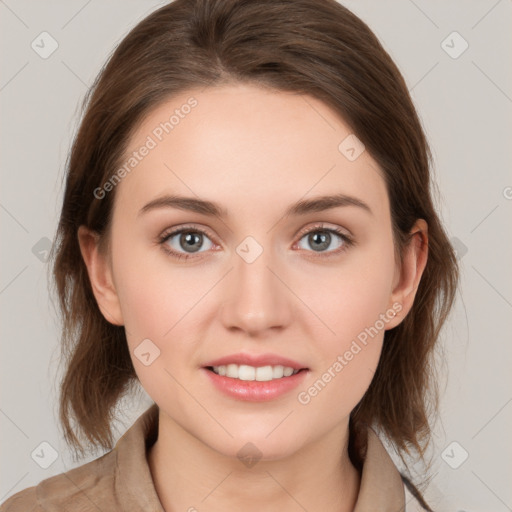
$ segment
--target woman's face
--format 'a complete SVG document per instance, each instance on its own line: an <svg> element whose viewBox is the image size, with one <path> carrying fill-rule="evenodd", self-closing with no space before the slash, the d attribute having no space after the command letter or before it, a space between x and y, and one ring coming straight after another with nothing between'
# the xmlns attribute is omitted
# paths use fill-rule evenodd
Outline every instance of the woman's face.
<svg viewBox="0 0 512 512"><path fill-rule="evenodd" d="M311 97L278 92L246 85L234 85L187 92L156 108L140 126L130 142L124 163L128 163L115 190L110 259L113 294L96 295L107 320L125 326L132 360L140 382L166 419L218 452L234 457L247 442L252 442L266 459L280 458L331 433L346 432L349 415L367 390L379 361L384 331L397 325L405 311L399 299L399 270L395 262L389 203L385 183L370 155L351 136L351 129L323 103ZM295 376L256 382L215 375L204 367L220 358L234 359L241 354L252 356L271 355L276 359L256 361L255 367L266 366L285 357L305 369ZM304 204L324 196L340 196L329 205L306 208ZM164 200L145 209L146 205L166 196L189 199L173 206ZM217 204L222 216L212 215L201 200ZM260 378L268 378L280 369L258 370ZM242 368L244 378L254 378L253 369Z"/></svg>

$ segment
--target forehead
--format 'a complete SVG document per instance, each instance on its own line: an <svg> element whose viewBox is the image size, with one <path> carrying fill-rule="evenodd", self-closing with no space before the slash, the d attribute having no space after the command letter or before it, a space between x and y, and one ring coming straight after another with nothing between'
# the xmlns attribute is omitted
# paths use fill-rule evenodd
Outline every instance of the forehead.
<svg viewBox="0 0 512 512"><path fill-rule="evenodd" d="M116 201L127 207L139 208L147 201L164 192L170 192L213 199L222 204L264 208L275 203L286 202L282 208L304 196L334 193L356 195L376 209L387 209L387 197L384 181L376 163L365 150L355 159L347 157L347 148L357 142L350 127L331 109L321 101L310 96L272 90L250 85L227 85L202 90L192 89L162 103L149 112L130 139L122 166L131 159L133 166L118 186Z"/></svg>

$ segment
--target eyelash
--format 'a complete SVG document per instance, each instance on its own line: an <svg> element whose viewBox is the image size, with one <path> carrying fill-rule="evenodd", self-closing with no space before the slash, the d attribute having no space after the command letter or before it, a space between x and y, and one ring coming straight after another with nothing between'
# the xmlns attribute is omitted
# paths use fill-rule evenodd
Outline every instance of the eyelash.
<svg viewBox="0 0 512 512"><path fill-rule="evenodd" d="M307 235L311 233L320 232L328 232L339 236L343 240L343 245L339 248L334 250L318 253L314 258L319 257L326 258L333 257L343 252L355 244L354 240L339 228L326 228L323 224L313 226L313 227L299 233L299 241ZM200 233L211 239L212 238L208 232L208 231L192 226L184 226L178 229L169 232L165 232L158 238L158 242L166 253L177 260L186 259L184 260L199 258L202 256L196 256L189 254L176 252L168 247L167 241L174 236L185 232L192 233Z"/></svg>

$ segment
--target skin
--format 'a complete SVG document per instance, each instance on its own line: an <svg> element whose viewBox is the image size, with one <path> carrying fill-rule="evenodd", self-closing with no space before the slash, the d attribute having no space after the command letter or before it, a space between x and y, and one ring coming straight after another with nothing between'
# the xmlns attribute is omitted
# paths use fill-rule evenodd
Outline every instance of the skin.
<svg viewBox="0 0 512 512"><path fill-rule="evenodd" d="M347 453L349 415L369 386L380 357L384 331L398 325L411 308L427 256L427 224L421 219L415 224L411 243L404 249L402 266L395 258L388 195L379 167L366 150L354 161L349 161L337 147L352 130L330 109L316 98L274 91L250 85L229 85L190 91L160 105L145 118L130 141L127 154L139 148L156 127L193 95L199 104L117 185L109 253L98 251L97 237L82 225L78 237L99 308L110 323L125 326L130 353L141 384L160 409L159 438L147 455L156 489L165 510L194 510L297 511L300 505L309 511L352 511L361 479ZM249 402L228 397L212 386L201 367L210 360L243 351L254 354L270 352L292 358L310 369L301 387L270 402ZM402 306L399 312L306 406L298 402L297 393L310 387L348 348L357 335L395 304ZM230 213L224 220L198 213L166 207L137 215L144 205L164 192L216 201ZM337 192L353 196L370 206L371 214L358 206L345 206L301 216L283 217L285 208L298 200ZM185 224L208 231L198 252L190 252L177 235L166 242L168 247L193 258L181 261L166 254L156 238ZM333 253L345 242L333 233L329 246L319 249L300 230L323 224L323 229L340 227L356 241L338 254ZM149 367L134 356L133 350L147 337L162 351ZM235 250L250 234L263 249L262 254L250 265ZM249 441L263 454L251 469L242 464L236 453Z"/></svg>

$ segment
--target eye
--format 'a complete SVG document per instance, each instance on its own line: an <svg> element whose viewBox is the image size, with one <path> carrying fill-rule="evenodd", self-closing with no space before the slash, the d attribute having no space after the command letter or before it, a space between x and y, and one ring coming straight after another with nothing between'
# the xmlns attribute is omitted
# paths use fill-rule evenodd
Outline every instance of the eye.
<svg viewBox="0 0 512 512"><path fill-rule="evenodd" d="M326 256L331 256L339 253L345 250L354 243L351 237L339 228L327 228L322 225L309 228L306 232L302 232L301 240L305 240L308 245L313 248L313 252L319 253L320 256L327 252ZM338 246L331 250L326 250L338 239Z"/></svg>
<svg viewBox="0 0 512 512"><path fill-rule="evenodd" d="M205 244L204 242L205 238L210 242L206 244L206 249L211 249L214 245L209 238L208 233L204 230L194 227L182 227L182 228L169 232L164 233L160 238L159 242L164 250L170 255L179 259L194 257L192 253L197 253ZM183 250L186 252L181 252Z"/></svg>
<svg viewBox="0 0 512 512"><path fill-rule="evenodd" d="M187 226L181 228L165 232L158 240L164 251L171 256L177 259L184 259L195 258L194 254L204 252L201 249L211 250L215 245L210 239L210 235L207 231L197 227ZM306 243L313 247L313 251L305 251L317 253L319 257L327 257L339 254L355 243L353 239L347 234L339 228L327 228L322 223L300 233L300 239L298 245L304 239ZM337 238L338 242L337 247L326 251Z"/></svg>

